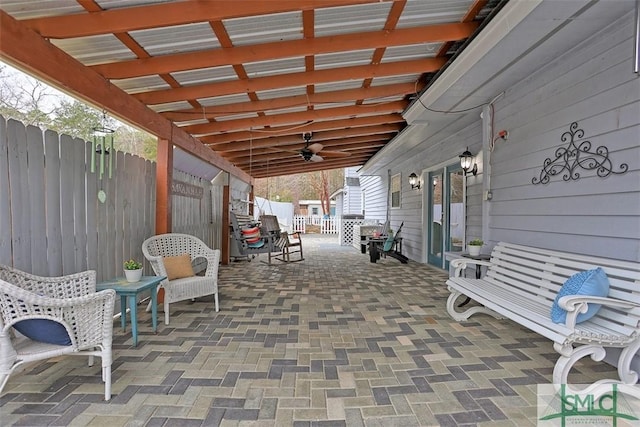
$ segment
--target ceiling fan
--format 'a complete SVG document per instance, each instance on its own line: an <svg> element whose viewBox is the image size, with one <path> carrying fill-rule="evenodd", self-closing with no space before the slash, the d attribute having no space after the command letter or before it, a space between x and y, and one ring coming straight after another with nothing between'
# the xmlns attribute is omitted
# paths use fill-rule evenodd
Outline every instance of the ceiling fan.
<svg viewBox="0 0 640 427"><path fill-rule="evenodd" d="M347 157L351 155L351 153L339 151L323 151L323 145L319 143L310 143L312 137L312 133L304 133L303 138L305 142L305 147L298 152L302 158L306 161L318 162L321 161L326 157ZM317 153L321 152L322 156Z"/></svg>

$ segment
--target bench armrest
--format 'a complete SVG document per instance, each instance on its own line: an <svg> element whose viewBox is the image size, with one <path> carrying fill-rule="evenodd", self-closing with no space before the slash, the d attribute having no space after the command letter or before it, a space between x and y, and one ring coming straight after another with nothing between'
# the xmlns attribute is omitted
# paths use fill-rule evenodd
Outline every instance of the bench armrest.
<svg viewBox="0 0 640 427"><path fill-rule="evenodd" d="M587 312L588 306L590 304L599 304L611 307L626 309L640 308L640 304L607 297L600 297L580 295L570 295L559 298L558 302L559 306L567 311L566 326L571 328L575 328L577 318L578 314Z"/></svg>
<svg viewBox="0 0 640 427"><path fill-rule="evenodd" d="M450 262L451 267L455 268L454 277L461 277L462 271L466 270L469 265L474 267L477 265L489 267L493 264L488 261L476 260L469 258L459 258Z"/></svg>

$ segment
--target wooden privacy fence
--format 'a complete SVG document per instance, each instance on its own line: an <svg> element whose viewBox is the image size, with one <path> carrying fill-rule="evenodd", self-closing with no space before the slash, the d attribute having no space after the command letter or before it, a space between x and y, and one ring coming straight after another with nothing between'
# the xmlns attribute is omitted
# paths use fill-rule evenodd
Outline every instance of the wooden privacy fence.
<svg viewBox="0 0 640 427"><path fill-rule="evenodd" d="M0 262L38 275L53 276L72 273L95 268L99 280L122 275L122 261L131 258L142 260L141 244L144 239L153 234L155 218L155 164L142 158L121 152L110 152L113 169L112 178L106 171L100 179L99 167L94 174L90 171L91 157L94 153L89 142L22 124L14 120L6 120L0 115Z"/></svg>
<svg viewBox="0 0 640 427"><path fill-rule="evenodd" d="M183 192L172 191L172 232L189 234L197 237L207 244L211 248L221 248L222 216L222 187L213 185L207 180L193 176L178 170L173 170L173 183L184 184L201 189L200 193L192 192L187 195Z"/></svg>

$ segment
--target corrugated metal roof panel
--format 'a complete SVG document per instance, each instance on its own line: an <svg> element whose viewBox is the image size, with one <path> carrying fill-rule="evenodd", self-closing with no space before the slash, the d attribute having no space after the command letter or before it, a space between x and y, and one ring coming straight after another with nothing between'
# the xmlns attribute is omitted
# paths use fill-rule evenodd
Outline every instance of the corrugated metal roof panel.
<svg viewBox="0 0 640 427"><path fill-rule="evenodd" d="M230 114L222 116L216 116L216 120L219 121L225 121L241 119L258 117L257 113L253 112L248 112L246 113Z"/></svg>
<svg viewBox="0 0 640 427"><path fill-rule="evenodd" d="M211 181L220 171L220 169L174 146L173 159L173 164L174 168L195 176Z"/></svg>
<svg viewBox="0 0 640 427"><path fill-rule="evenodd" d="M353 89L362 87L363 80L359 79L357 80L351 80L336 82L317 84L315 86L315 92L322 92L339 91L347 89Z"/></svg>
<svg viewBox="0 0 640 427"><path fill-rule="evenodd" d="M135 59L136 57L133 53L112 34L105 34L105 35L86 37L82 37L71 39L51 39L50 42L85 65L93 65L110 62L115 62L124 60Z"/></svg>
<svg viewBox="0 0 640 427"><path fill-rule="evenodd" d="M266 116L267 115L276 115L280 114L298 112L302 112L307 110L307 106L305 105L301 105L303 106L298 106L286 108L265 111Z"/></svg>
<svg viewBox="0 0 640 427"><path fill-rule="evenodd" d="M163 79L156 75L150 75L136 78L116 80L112 80L111 82L123 90L131 94L154 90L169 89L170 85Z"/></svg>
<svg viewBox="0 0 640 427"><path fill-rule="evenodd" d="M271 75L301 72L305 71L304 57L298 57L294 58L290 58L267 61L255 62L243 64L249 78L257 78Z"/></svg>
<svg viewBox="0 0 640 427"><path fill-rule="evenodd" d="M409 74L405 75L394 76L382 77L377 77L372 80L371 86L375 86L388 85L402 83L416 82L420 78L420 74Z"/></svg>
<svg viewBox="0 0 640 427"><path fill-rule="evenodd" d="M245 92L241 94L237 94L221 96L206 98L199 98L198 101L201 105L206 106L217 106L251 101L249 97Z"/></svg>
<svg viewBox="0 0 640 427"><path fill-rule="evenodd" d="M262 91L257 92L258 98L262 100L278 98L306 94L306 86L297 86L295 87L289 87L281 89L277 89Z"/></svg>
<svg viewBox="0 0 640 427"><path fill-rule="evenodd" d="M406 60L424 59L425 58L434 57L442 43L428 43L424 44L419 44L406 46L388 47L385 52L381 62L384 63Z"/></svg>
<svg viewBox="0 0 640 427"><path fill-rule="evenodd" d="M150 4L164 3L168 3L175 2L175 0L95 0L100 7L104 9L114 9L121 8L138 6Z"/></svg>
<svg viewBox="0 0 640 427"><path fill-rule="evenodd" d="M1 8L6 12L18 20L60 15L80 13L85 9L74 0L33 0L29 1L21 0L2 0Z"/></svg>
<svg viewBox="0 0 640 427"><path fill-rule="evenodd" d="M147 52L153 56L219 48L220 44L212 30L210 25L206 23L192 24L158 28L136 31L131 31L130 34Z"/></svg>
<svg viewBox="0 0 640 427"><path fill-rule="evenodd" d="M382 2L357 5L317 9L315 13L315 37L364 31L369 31L382 30L386 22L388 14L392 4L391 2Z"/></svg>
<svg viewBox="0 0 640 427"><path fill-rule="evenodd" d="M353 106L356 104L353 102L337 102L335 103L317 104L316 103L315 108L319 110L324 109L338 108L341 107Z"/></svg>
<svg viewBox="0 0 640 427"><path fill-rule="evenodd" d="M200 124L204 124L209 123L209 120L200 118L199 119L195 118L193 120L179 121L174 122L180 127L184 126Z"/></svg>
<svg viewBox="0 0 640 427"><path fill-rule="evenodd" d="M382 104L389 102L394 102L403 99L403 96L396 95L396 96L383 97L379 98L375 98L363 100L363 104L373 105Z"/></svg>
<svg viewBox="0 0 640 427"><path fill-rule="evenodd" d="M322 69L326 69L336 67L344 67L360 65L366 65L371 63L372 56L375 51L374 49L367 49L362 50L343 52L316 55L315 60L315 68L319 70Z"/></svg>
<svg viewBox="0 0 640 427"><path fill-rule="evenodd" d="M200 83L213 83L233 80L237 80L237 76L232 66L228 65L229 66L224 66L186 71L172 73L172 76L182 85L188 86Z"/></svg>
<svg viewBox="0 0 640 427"><path fill-rule="evenodd" d="M150 105L149 108L150 108L157 112L180 110L192 108L191 104L186 101L179 101L181 102L166 103L154 105Z"/></svg>
<svg viewBox="0 0 640 427"><path fill-rule="evenodd" d="M406 5L396 27L403 28L421 26L443 23L459 22L473 3L474 0L431 0L427 1L421 0L409 0Z"/></svg>
<svg viewBox="0 0 640 427"><path fill-rule="evenodd" d="M302 39L302 12L291 12L287 13L282 13L222 20L234 46L257 44L278 41Z"/></svg>

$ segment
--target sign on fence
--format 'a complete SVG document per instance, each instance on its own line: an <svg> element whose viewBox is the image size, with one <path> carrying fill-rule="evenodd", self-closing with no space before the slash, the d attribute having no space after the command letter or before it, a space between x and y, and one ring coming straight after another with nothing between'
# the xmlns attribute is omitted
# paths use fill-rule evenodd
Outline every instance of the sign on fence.
<svg viewBox="0 0 640 427"><path fill-rule="evenodd" d="M203 199L204 190L202 187L190 184L186 182L175 180L173 180L171 186L171 191L173 195L180 195L193 198L199 199Z"/></svg>

